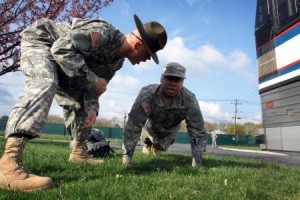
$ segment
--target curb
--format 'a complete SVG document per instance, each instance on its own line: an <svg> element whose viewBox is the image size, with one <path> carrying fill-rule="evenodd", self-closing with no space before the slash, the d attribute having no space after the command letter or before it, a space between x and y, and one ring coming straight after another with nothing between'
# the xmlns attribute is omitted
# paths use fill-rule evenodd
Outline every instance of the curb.
<svg viewBox="0 0 300 200"><path fill-rule="evenodd" d="M289 156L286 154L273 152L265 151L259 151L251 150L235 149L231 148L219 147L219 149L234 151L245 152L251 153L264 154L276 155L283 156Z"/></svg>

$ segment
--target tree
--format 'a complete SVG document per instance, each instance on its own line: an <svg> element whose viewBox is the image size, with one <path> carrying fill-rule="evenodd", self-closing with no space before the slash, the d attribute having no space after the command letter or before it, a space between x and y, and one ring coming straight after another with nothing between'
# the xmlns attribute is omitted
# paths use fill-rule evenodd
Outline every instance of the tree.
<svg viewBox="0 0 300 200"><path fill-rule="evenodd" d="M55 115L48 115L47 119L47 123L64 123L64 119L59 116Z"/></svg>
<svg viewBox="0 0 300 200"><path fill-rule="evenodd" d="M230 125L229 126L227 130L227 133L232 135L233 134L239 135L244 134L245 134L245 129L243 125L237 124L236 125L232 124Z"/></svg>
<svg viewBox="0 0 300 200"><path fill-rule="evenodd" d="M109 127L113 127L113 120L112 119L100 118L101 119L97 119L94 125L96 126Z"/></svg>
<svg viewBox="0 0 300 200"><path fill-rule="evenodd" d="M244 123L245 130L247 134L252 134L250 135L256 136L258 133L258 129L262 127L262 125L260 124L255 124L251 122L248 122Z"/></svg>
<svg viewBox="0 0 300 200"><path fill-rule="evenodd" d="M63 21L70 21L74 17L84 18L85 17L91 17L97 13L99 13L102 8L110 4L113 0L59 0L6 0L0 2L0 72L0 76L11 71L18 71L19 66L20 48L20 32L26 27L38 19L43 18L47 18L62 22Z"/></svg>
<svg viewBox="0 0 300 200"><path fill-rule="evenodd" d="M214 124L206 121L203 123L205 123L205 127L208 132L210 132L214 130Z"/></svg>
<svg viewBox="0 0 300 200"><path fill-rule="evenodd" d="M218 125L219 130L223 131L224 132L228 131L227 130L227 124L222 122L219 122Z"/></svg>
<svg viewBox="0 0 300 200"><path fill-rule="evenodd" d="M180 125L180 127L179 131L182 132L187 132L187 125L185 120L183 120ZM204 125L207 130L207 131L211 131L215 130L213 128L213 124L209 122L205 121L204 120Z"/></svg>

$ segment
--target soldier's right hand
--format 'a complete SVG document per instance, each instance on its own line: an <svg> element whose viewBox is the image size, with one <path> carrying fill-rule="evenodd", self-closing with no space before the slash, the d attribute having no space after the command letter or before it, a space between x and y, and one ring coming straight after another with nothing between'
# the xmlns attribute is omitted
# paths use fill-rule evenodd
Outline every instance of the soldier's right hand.
<svg viewBox="0 0 300 200"><path fill-rule="evenodd" d="M132 159L132 158L127 155L123 155L122 158L122 162L123 166L124 166L128 168L132 167L133 166Z"/></svg>
<svg viewBox="0 0 300 200"><path fill-rule="evenodd" d="M99 78L95 86L90 89L92 90L90 90L92 94L98 97L106 91L107 82L106 79L102 78Z"/></svg>
<svg viewBox="0 0 300 200"><path fill-rule="evenodd" d="M198 159L193 158L192 161L192 167L197 168L197 167L201 167L202 165L202 160L198 158Z"/></svg>

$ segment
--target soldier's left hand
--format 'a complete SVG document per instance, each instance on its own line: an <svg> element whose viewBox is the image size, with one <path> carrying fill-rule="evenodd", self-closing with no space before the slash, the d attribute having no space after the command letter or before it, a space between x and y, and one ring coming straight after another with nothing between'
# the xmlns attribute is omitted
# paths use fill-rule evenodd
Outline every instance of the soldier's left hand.
<svg viewBox="0 0 300 200"><path fill-rule="evenodd" d="M90 127L95 123L97 114L96 111L92 110L89 110L88 113L88 115L86 119L85 124L83 128L88 128Z"/></svg>
<svg viewBox="0 0 300 200"><path fill-rule="evenodd" d="M98 81L97 81L95 86L90 89L91 93L96 96L98 97L106 91L107 82L106 79L102 78L99 78Z"/></svg>

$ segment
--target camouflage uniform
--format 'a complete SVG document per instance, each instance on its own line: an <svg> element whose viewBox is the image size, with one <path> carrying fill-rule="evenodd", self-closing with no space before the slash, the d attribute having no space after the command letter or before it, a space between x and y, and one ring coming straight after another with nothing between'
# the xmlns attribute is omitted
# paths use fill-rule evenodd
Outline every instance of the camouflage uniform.
<svg viewBox="0 0 300 200"><path fill-rule="evenodd" d="M48 19L41 19L28 27L21 33L21 67L23 72L26 77L26 84L25 89L19 100L13 109L7 124L6 133L6 137L13 135L25 135L30 138L39 137L40 131L45 121L54 97L63 109L66 127L73 137L77 137L81 140L85 140L91 132L91 128L83 130L80 128L84 125L88 110L94 110L98 113L99 107L98 98L90 93L88 89L95 85L99 77L105 78L108 82L114 76L115 72L121 68L125 58L117 58L116 54L123 41L124 35L107 22L99 19L94 20L74 18L70 24L63 24L52 21Z"/></svg>
<svg viewBox="0 0 300 200"><path fill-rule="evenodd" d="M162 95L161 89L161 85L153 84L142 88L129 114L129 118L123 134L123 146L122 144L123 154L126 156L132 157L134 153L136 145L140 137L143 125L146 131L141 137L145 142L145 138L149 138L153 145L160 150L165 151L175 140L176 133L180 127L181 120L186 120L188 132L192 149L192 154L193 158L200 162L201 156L206 144L207 133L205 129L201 111L196 98L194 94L184 87L183 86L178 96L173 101L166 101Z"/></svg>

